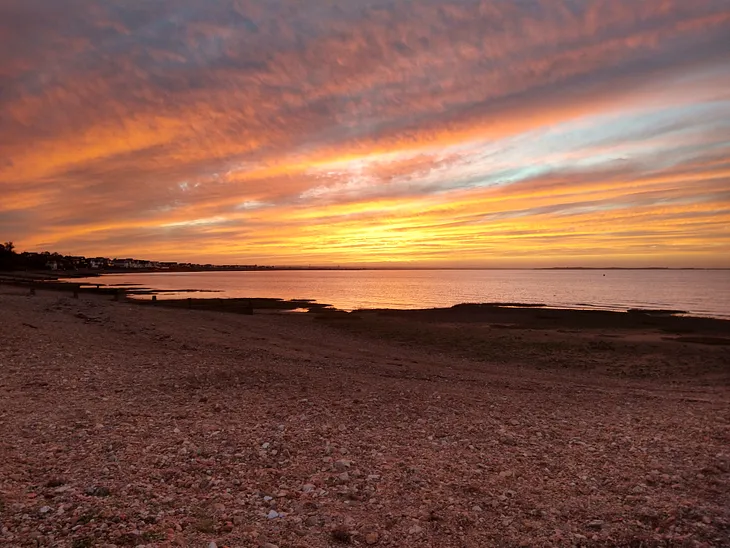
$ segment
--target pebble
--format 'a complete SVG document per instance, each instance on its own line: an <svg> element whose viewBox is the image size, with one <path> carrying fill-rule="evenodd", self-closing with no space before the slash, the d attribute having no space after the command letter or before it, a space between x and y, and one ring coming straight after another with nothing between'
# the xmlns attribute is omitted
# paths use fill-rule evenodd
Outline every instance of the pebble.
<svg viewBox="0 0 730 548"><path fill-rule="evenodd" d="M208 548L218 548L217 545L217 543L212 541L212 542L209 543Z"/></svg>
<svg viewBox="0 0 730 548"><path fill-rule="evenodd" d="M339 543L348 544L351 542L352 537L351 533L342 527L338 527L331 532L332 538Z"/></svg>
<svg viewBox="0 0 730 548"><path fill-rule="evenodd" d="M52 508L49 506L44 506L40 508L39 512L42 514L46 514L50 512L51 512Z"/></svg>
<svg viewBox="0 0 730 548"><path fill-rule="evenodd" d="M423 532L423 528L418 525L413 525L413 526L409 528L408 533L410 535L417 535Z"/></svg>
<svg viewBox="0 0 730 548"><path fill-rule="evenodd" d="M604 526L604 521L602 520L591 520L586 526L590 529L600 529Z"/></svg>
<svg viewBox="0 0 730 548"><path fill-rule="evenodd" d="M322 521L321 517L315 516L308 516L305 521L305 525L310 526L317 526L321 525Z"/></svg>
<svg viewBox="0 0 730 548"><path fill-rule="evenodd" d="M106 497L110 495L110 491L107 487L99 486L93 486L86 489L85 493L90 496L102 497Z"/></svg>
<svg viewBox="0 0 730 548"><path fill-rule="evenodd" d="M337 471L343 472L350 468L352 463L348 460L340 459L335 462L334 465Z"/></svg>
<svg viewBox="0 0 730 548"><path fill-rule="evenodd" d="M271 509L267 515L268 520L269 519L275 519L281 516L280 515L277 511Z"/></svg>
<svg viewBox="0 0 730 548"><path fill-rule="evenodd" d="M365 535L365 543L369 545L373 545L378 543L379 539L379 534L376 532L370 532Z"/></svg>

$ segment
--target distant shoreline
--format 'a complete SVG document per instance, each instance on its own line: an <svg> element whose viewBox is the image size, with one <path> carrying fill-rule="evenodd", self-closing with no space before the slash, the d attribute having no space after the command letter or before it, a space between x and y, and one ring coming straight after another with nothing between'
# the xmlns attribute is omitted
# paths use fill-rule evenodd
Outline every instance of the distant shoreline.
<svg viewBox="0 0 730 548"><path fill-rule="evenodd" d="M93 277L100 277L106 275L129 274L169 274L192 273L221 272L271 272L294 271L730 271L730 267L581 267L448 267L366 267L288 266L242 267L238 268L213 266L208 268L136 268L88 269L63 271L35 270L0 271L0 279L5 278L40 279L54 280Z"/></svg>

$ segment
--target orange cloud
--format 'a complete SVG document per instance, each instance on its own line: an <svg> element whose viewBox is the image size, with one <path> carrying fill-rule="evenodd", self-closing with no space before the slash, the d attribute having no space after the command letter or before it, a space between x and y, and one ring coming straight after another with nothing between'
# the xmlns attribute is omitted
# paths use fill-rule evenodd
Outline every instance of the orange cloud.
<svg viewBox="0 0 730 548"><path fill-rule="evenodd" d="M509 3L486 0L425 0L421 2L315 2L305 10L299 2L224 1L205 7L191 0L163 0L139 9L76 0L68 10L12 0L0 9L0 124L0 234L26 248L48 247L74 253L135 255L212 262L490 264L593 262L632 264L642 260L729 266L728 206L730 134L730 68L726 54L730 9L722 0L647 0L601 0L581 4L560 0Z"/></svg>

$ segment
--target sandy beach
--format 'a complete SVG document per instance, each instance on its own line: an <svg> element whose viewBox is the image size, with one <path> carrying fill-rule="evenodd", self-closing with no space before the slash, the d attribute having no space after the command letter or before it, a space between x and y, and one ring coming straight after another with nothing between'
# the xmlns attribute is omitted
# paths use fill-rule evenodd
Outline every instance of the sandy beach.
<svg viewBox="0 0 730 548"><path fill-rule="evenodd" d="M553 312L474 311L340 314L257 313L250 315L115 302L109 296L38 291L33 297L23 288L0 285L0 546L17 547L159 546L300 548L333 546L496 547L721 547L730 545L730 366L727 322L664 320L638 314L629 322L580 318Z"/></svg>

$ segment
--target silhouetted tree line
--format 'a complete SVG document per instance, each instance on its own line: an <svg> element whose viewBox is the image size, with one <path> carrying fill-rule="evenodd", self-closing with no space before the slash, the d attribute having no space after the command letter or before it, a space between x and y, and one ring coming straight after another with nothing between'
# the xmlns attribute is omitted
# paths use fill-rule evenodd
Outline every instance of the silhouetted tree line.
<svg viewBox="0 0 730 548"><path fill-rule="evenodd" d="M13 243L11 241L0 244L0 270L46 270L51 268L61 270L72 270L76 268L72 258L57 253L45 252L38 253L34 252L27 252L17 253Z"/></svg>
<svg viewBox="0 0 730 548"><path fill-rule="evenodd" d="M13 242L6 242L1 244L0 245L0 269L4 269L6 270L11 269L16 260L17 256Z"/></svg>
<svg viewBox="0 0 730 548"><path fill-rule="evenodd" d="M39 270L67 271L92 269L97 272L106 271L124 271L128 269L136 269L178 271L225 270L258 270L274 268L269 266L249 265L221 265L167 262L154 262L129 258L123 259L112 259L105 257L88 258L83 256L69 256L46 251L42 252L17 252L13 242L0 243L0 271Z"/></svg>

